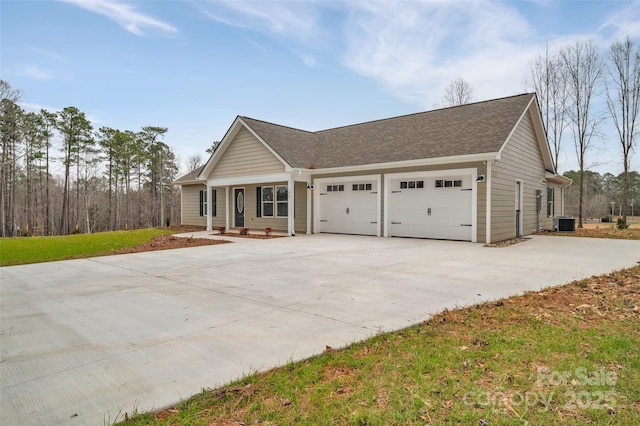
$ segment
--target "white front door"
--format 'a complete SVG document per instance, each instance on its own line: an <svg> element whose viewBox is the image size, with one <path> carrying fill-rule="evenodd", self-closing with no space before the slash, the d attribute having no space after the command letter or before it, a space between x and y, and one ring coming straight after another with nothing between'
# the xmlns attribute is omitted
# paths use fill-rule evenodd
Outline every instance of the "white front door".
<svg viewBox="0 0 640 426"><path fill-rule="evenodd" d="M390 180L390 187L387 192L389 196L389 216L388 220L390 236L425 238L472 241L472 179L470 175L460 176L446 176L401 178Z"/></svg>
<svg viewBox="0 0 640 426"><path fill-rule="evenodd" d="M348 182L342 181L335 182L327 181L317 184L316 189L319 193L318 203L319 223L319 232L334 233L372 235L377 235L378 225L377 221L378 209L377 181L368 179Z"/></svg>

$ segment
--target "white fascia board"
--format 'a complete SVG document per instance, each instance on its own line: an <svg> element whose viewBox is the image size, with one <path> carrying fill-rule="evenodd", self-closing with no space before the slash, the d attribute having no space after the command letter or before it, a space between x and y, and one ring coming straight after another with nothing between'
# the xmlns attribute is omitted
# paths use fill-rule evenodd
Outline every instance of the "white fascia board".
<svg viewBox="0 0 640 426"><path fill-rule="evenodd" d="M219 187L266 183L277 182L286 182L291 178L291 174L287 173L276 173L272 174L264 175L244 176L214 179L210 179L207 181L207 185L213 187Z"/></svg>
<svg viewBox="0 0 640 426"><path fill-rule="evenodd" d="M426 166L448 164L455 164L497 160L501 159L499 153L493 152L491 153L473 154L454 156L423 159L411 160L383 163L367 164L363 165L316 169L306 169L313 175L317 175L333 173L350 172L396 168L402 168L420 166Z"/></svg>
<svg viewBox="0 0 640 426"><path fill-rule="evenodd" d="M199 184L204 185L207 183L203 180L189 180L187 181L179 181L181 182L175 181L171 183L174 185L180 186L189 185L194 185Z"/></svg>
<svg viewBox="0 0 640 426"><path fill-rule="evenodd" d="M573 180L564 176L552 173L547 171L545 175L545 179L550 182L562 185L564 187L570 186L573 182Z"/></svg>

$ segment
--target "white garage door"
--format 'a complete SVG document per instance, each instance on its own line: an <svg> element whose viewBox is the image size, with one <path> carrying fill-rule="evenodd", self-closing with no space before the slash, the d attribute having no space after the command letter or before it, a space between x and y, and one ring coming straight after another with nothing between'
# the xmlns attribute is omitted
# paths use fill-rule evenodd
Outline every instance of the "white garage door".
<svg viewBox="0 0 640 426"><path fill-rule="evenodd" d="M378 212L377 199L377 185L375 181L368 180L350 182L322 183L320 187L319 200L319 231L327 233L337 233L371 235L377 235L378 226L377 221Z"/></svg>
<svg viewBox="0 0 640 426"><path fill-rule="evenodd" d="M472 241L472 194L471 175L463 176L416 178L390 180L389 197L389 236L395 236L440 239Z"/></svg>

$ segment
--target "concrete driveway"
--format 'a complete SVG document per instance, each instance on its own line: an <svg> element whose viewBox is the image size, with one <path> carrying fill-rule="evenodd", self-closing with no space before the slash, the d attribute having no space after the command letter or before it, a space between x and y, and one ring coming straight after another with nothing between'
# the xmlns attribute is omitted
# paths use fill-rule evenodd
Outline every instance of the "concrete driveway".
<svg viewBox="0 0 640 426"><path fill-rule="evenodd" d="M539 237L507 248L485 248L480 244L458 242L331 235L315 235L267 240L235 239L238 243L1 268L0 424L87 425L108 423L136 409L140 411L163 408L208 387L219 386L242 375L320 353L327 345L338 348L387 330L401 328L420 321L443 309L499 298L635 265L640 257L640 241Z"/></svg>

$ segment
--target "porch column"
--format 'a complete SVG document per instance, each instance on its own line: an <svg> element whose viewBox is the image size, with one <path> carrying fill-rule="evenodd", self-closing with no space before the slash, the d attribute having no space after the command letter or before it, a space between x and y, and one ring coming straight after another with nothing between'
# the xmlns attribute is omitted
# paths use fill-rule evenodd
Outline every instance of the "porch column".
<svg viewBox="0 0 640 426"><path fill-rule="evenodd" d="M230 199L230 190L229 186L226 186L225 189L225 225L227 230L230 229L230 212L233 212Z"/></svg>
<svg viewBox="0 0 640 426"><path fill-rule="evenodd" d="M294 219L295 213L295 183L292 175L290 175L288 182L288 236L295 236L295 223Z"/></svg>
<svg viewBox="0 0 640 426"><path fill-rule="evenodd" d="M205 200L207 200L206 217L206 230L211 232L212 228L212 204L211 189L213 188L208 185L206 187Z"/></svg>
<svg viewBox="0 0 640 426"><path fill-rule="evenodd" d="M306 234L309 235L313 232L311 232L312 224L312 197L313 187L311 184L311 182L307 182L307 198L306 202L307 202L306 216L307 220L306 229Z"/></svg>

